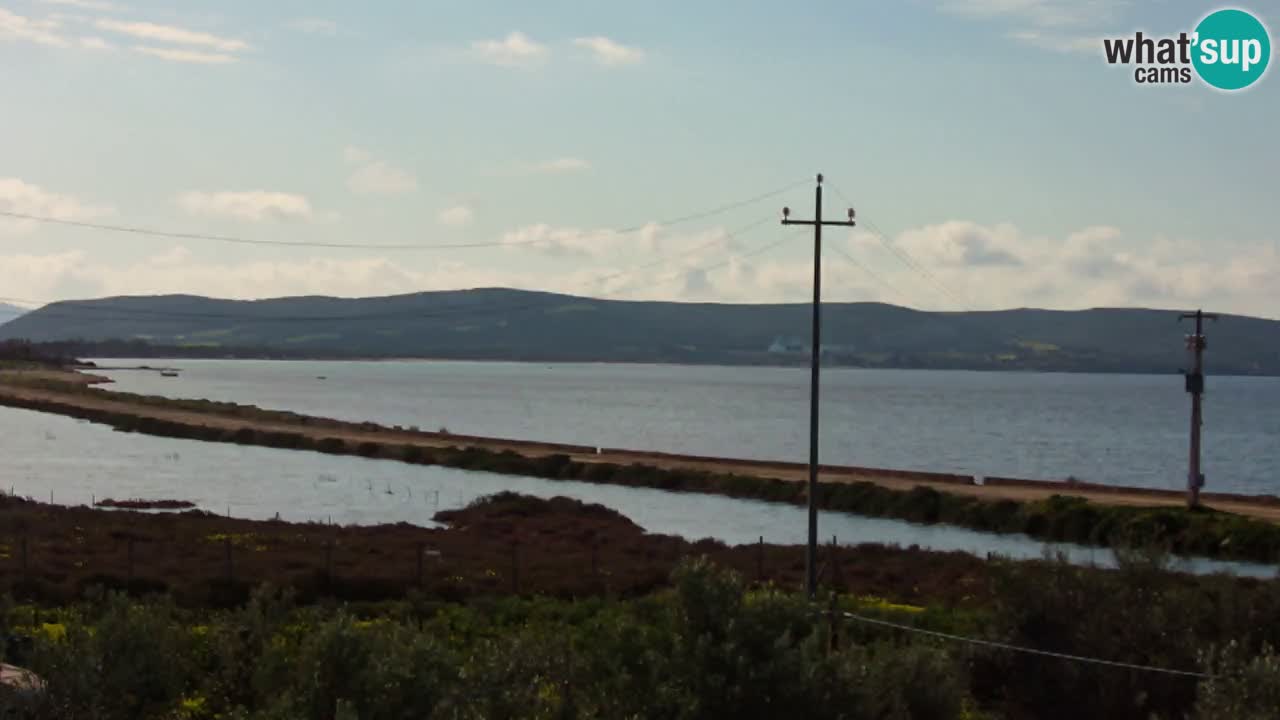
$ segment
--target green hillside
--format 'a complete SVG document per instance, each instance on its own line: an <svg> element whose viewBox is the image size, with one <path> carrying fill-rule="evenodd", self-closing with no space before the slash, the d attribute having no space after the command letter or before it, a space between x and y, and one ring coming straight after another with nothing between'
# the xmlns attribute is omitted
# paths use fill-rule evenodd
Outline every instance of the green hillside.
<svg viewBox="0 0 1280 720"><path fill-rule="evenodd" d="M810 308L805 304L731 304L615 301L506 289L478 289L369 298L296 297L242 302L191 296L124 297L55 303L0 326L0 339L26 339L34 342L136 340L186 355L223 355L245 347L287 356L334 357L421 357L561 361L635 361L748 364L789 364L806 362ZM832 303L824 306L824 343L829 363L859 366L1150 372L1176 372L1186 364L1183 336L1187 329L1172 311L1137 309L1098 309L1079 311L1018 310L944 313L926 312L877 303ZM1280 321L1226 315L1211 328L1208 362L1212 373L1280 374Z"/></svg>

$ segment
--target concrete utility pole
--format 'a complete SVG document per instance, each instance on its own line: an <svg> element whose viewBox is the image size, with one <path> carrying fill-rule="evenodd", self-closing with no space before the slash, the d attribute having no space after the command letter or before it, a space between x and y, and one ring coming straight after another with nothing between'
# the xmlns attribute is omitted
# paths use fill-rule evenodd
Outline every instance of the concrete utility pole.
<svg viewBox="0 0 1280 720"><path fill-rule="evenodd" d="M812 225L814 229L814 266L811 351L810 424L810 444L807 493L808 497L808 540L806 554L806 590L811 600L816 597L817 585L817 512L816 499L819 459L818 455L819 439L819 374L821 351L821 230L824 225L853 227L855 214L852 208L848 209L847 221L823 221L822 216L822 174L818 174L815 192L815 212L813 220L791 220L789 208L783 208L782 225Z"/></svg>
<svg viewBox="0 0 1280 720"><path fill-rule="evenodd" d="M1216 321L1218 316L1198 310L1194 313L1182 313L1179 320L1194 319L1196 323L1194 334L1186 336L1186 346L1192 353L1192 369L1185 374L1186 382L1186 390L1192 397L1190 428L1188 483L1187 503L1189 508L1195 508L1199 503L1199 493L1205 482L1201 467L1202 395L1204 391L1203 352L1208 346L1203 331L1203 320L1208 319Z"/></svg>

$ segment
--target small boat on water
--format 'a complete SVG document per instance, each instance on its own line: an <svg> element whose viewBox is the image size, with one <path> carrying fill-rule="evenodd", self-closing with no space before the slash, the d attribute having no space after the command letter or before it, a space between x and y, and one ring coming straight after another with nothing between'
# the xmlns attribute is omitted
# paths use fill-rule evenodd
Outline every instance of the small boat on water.
<svg viewBox="0 0 1280 720"><path fill-rule="evenodd" d="M160 373L162 377L178 377L179 373L176 371L163 371Z"/></svg>

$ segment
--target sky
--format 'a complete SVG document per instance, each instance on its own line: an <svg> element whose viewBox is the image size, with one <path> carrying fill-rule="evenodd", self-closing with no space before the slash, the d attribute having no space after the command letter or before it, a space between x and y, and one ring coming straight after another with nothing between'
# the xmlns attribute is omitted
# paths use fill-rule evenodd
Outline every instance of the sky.
<svg viewBox="0 0 1280 720"><path fill-rule="evenodd" d="M58 299L167 293L253 298L306 294L359 296L504 285L610 298L802 303L811 296L813 233L778 222L783 204L803 219L814 214L814 174L825 173L825 218L841 219L853 204L859 227L824 231L824 299L881 301L933 310L1123 306L1195 308L1280 318L1276 169L1280 164L1280 80L1273 71L1246 92L1222 93L1201 85L1141 86L1127 69L1105 64L1100 37L1187 31L1219 4L1187 1L1003 0L603 2L300 1L0 0L0 212L275 244L153 236L0 217L0 298L31 306ZM1272 28L1280 27L1280 12L1262 2L1250 9Z"/></svg>

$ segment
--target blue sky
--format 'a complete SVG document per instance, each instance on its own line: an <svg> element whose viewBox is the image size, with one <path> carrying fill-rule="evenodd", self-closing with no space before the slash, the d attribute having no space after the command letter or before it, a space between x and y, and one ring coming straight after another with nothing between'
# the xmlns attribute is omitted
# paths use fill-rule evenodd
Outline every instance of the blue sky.
<svg viewBox="0 0 1280 720"><path fill-rule="evenodd" d="M700 221L661 226L661 222L827 174L829 215L840 215L847 195L866 222L860 232L828 232L827 298L883 301L935 309L1128 305L1191 307L1278 317L1275 178L1280 81L1270 74L1246 93L1221 94L1200 85L1144 87L1102 60L1100 36L1187 31L1218 3L1031 0L916 0L885 2L290 2L151 3L139 0L0 0L0 210L72 220L281 241L424 245L511 242L511 247L400 250L262 247L120 234L0 218L1 295L26 300L181 291L243 298L298 294L366 295L473 286L508 285L614 297L746 301L803 301L807 296L810 244L769 220L738 236L727 232L775 216L782 203L812 213L811 185ZM645 231L620 235L613 230L647 223ZM1252 8L1273 28L1275 11Z"/></svg>

